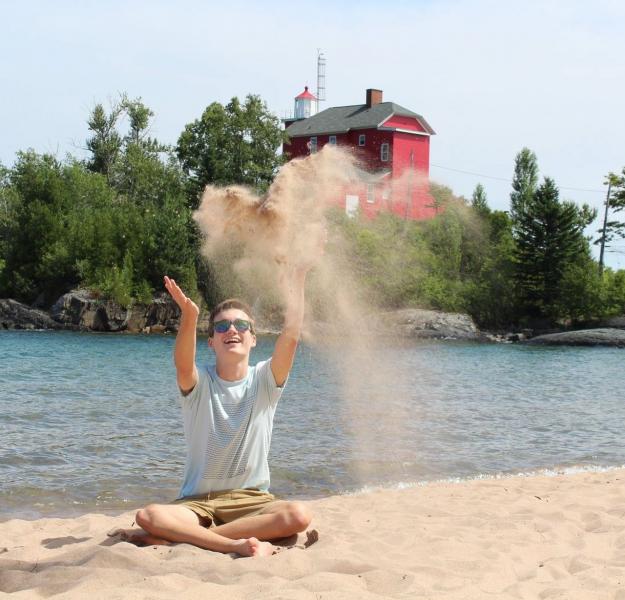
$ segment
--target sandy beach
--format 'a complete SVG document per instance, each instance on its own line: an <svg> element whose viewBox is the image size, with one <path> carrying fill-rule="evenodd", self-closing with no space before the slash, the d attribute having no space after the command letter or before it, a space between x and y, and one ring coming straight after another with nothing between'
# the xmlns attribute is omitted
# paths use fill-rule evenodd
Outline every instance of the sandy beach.
<svg viewBox="0 0 625 600"><path fill-rule="evenodd" d="M552 476L515 477L457 483L435 483L402 490L385 490L311 501L315 516L312 526L319 532L319 541L304 549L305 534L300 535L297 546L266 558L234 558L185 545L139 548L106 534L113 528L131 526L135 512L114 516L89 514L73 519L10 520L0 523L0 591L18 598L230 598L314 599L371 598L477 599L482 598L548 598L625 600L625 469L599 473L590 472Z"/></svg>

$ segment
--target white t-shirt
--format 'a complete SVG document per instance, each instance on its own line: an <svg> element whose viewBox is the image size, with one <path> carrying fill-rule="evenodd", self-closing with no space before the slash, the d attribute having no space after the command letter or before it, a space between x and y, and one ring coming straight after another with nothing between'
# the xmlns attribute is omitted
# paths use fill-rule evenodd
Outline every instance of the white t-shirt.
<svg viewBox="0 0 625 600"><path fill-rule="evenodd" d="M245 379L232 382L219 378L214 367L206 366L198 369L199 377L198 383L188 395L180 397L187 445L187 455L184 479L179 497L190 496L231 489L255 488L268 491L270 480L268 459L275 409L284 387L277 386L270 367L270 359L249 367Z"/></svg>

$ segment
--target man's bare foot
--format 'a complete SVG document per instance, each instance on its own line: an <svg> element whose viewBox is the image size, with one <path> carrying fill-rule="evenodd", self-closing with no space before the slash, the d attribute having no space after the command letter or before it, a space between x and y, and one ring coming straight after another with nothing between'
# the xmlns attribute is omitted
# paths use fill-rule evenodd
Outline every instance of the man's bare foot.
<svg viewBox="0 0 625 600"><path fill-rule="evenodd" d="M122 540L140 546L165 545L170 545L172 544L168 541L150 534L142 529L122 529L120 528L109 531L107 535L110 537L118 537Z"/></svg>
<svg viewBox="0 0 625 600"><path fill-rule="evenodd" d="M259 541L256 537L250 537L252 538L236 540L235 543L234 551L240 555L250 557L269 556L273 554L275 549L271 543Z"/></svg>

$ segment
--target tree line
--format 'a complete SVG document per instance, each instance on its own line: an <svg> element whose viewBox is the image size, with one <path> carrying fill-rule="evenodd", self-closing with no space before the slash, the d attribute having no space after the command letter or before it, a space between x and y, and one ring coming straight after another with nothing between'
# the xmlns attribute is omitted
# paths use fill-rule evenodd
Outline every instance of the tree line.
<svg viewBox="0 0 625 600"><path fill-rule="evenodd" d="M531 150L524 148L516 156L508 211L491 210L483 186L477 185L470 200L455 196L449 188L434 184L430 188L435 204L445 208L432 220L408 223L386 214L373 221L361 221L338 217L350 237L353 254L347 259L356 266L379 303L389 306L421 305L448 311L468 312L482 327L497 329L522 326L544 328L559 324L578 324L625 313L625 270L602 269L592 257L591 247L594 242L610 244L625 236L618 214L625 206L625 168L621 176L610 174L612 189L608 209L613 218L605 220L595 239L585 233L597 217L597 211L560 198L560 192L553 179L546 177L540 182L537 158Z"/></svg>
<svg viewBox="0 0 625 600"><path fill-rule="evenodd" d="M66 291L81 286L126 305L138 301L148 301L162 286L162 274L168 273L197 298L212 306L220 295L211 265L200 259L200 238L191 216L205 184L244 184L260 192L267 189L284 159L277 152L285 137L279 122L259 96L232 99L228 104L211 103L198 119L186 125L174 147L149 136L154 113L140 100L123 95L108 108L98 103L88 116L87 158L59 158L29 150L18 152L13 167L0 166L0 295L46 308ZM625 237L625 226L618 218L625 205L625 174L609 174L611 194L595 241L584 233L597 217L595 210L561 199L557 185L550 177L540 181L536 156L526 147L516 156L509 211L491 210L482 185L477 186L470 201L457 196L447 187L431 184L432 201L442 209L434 219L414 223L386 213L376 219L352 218L336 209L329 221L349 243L344 258L358 275L375 306L395 307L420 306L450 311L467 311L483 327L500 328L586 321L625 312L625 271L603 268L592 258L591 243L611 244Z"/></svg>
<svg viewBox="0 0 625 600"><path fill-rule="evenodd" d="M216 292L210 282L210 267L199 259L199 235L192 220L192 212L198 206L199 193L208 182L220 185L238 183L266 190L282 160L276 152L283 138L279 120L272 115L259 97L250 95L242 102L235 98L225 106L213 102L198 119L186 126L175 146L168 146L149 136L154 113L140 100L123 95L107 109L98 103L88 117L87 159L68 156L63 160L31 150L19 152L12 168L0 167L0 295L46 307L71 288L82 286L124 304L149 300L156 290L162 290L162 275L167 273L197 297L203 294L210 305Z"/></svg>

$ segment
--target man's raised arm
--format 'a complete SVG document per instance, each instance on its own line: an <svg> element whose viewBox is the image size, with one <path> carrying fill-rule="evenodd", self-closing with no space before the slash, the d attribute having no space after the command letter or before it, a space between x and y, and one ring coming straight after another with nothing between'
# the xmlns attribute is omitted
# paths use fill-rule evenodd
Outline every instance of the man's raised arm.
<svg viewBox="0 0 625 600"><path fill-rule="evenodd" d="M283 328L277 340L271 362L272 372L277 385L281 386L285 383L292 366L303 324L305 302L304 293L306 277L309 267L296 267L288 276L287 298Z"/></svg>
<svg viewBox="0 0 625 600"><path fill-rule="evenodd" d="M176 368L178 385L183 393L188 393L198 384L198 371L195 363L196 347L196 331L199 312L198 306L189 298L183 292L173 279L164 276L165 287L181 310L181 317L174 350L174 360Z"/></svg>
<svg viewBox="0 0 625 600"><path fill-rule="evenodd" d="M327 235L325 229L316 231L312 228L310 232L314 240L311 249L312 259L308 262L293 266L287 275L286 307L283 328L277 340L271 362L272 372L277 385L282 386L285 382L292 367L303 324L305 305L305 285L307 274L324 253Z"/></svg>

